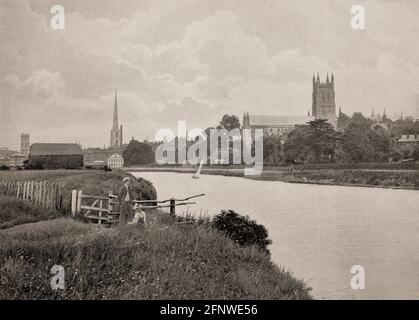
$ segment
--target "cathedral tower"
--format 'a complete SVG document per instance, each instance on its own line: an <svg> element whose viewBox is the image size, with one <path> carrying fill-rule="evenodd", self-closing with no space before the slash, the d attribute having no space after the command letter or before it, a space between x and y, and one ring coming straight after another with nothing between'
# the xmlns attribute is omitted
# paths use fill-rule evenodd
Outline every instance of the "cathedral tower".
<svg viewBox="0 0 419 320"><path fill-rule="evenodd" d="M111 130L110 143L110 147L113 148L117 148L121 147L123 142L122 129L122 124L119 128L118 121L118 113L117 96L116 89L115 91L114 111L113 120L113 126Z"/></svg>
<svg viewBox="0 0 419 320"><path fill-rule="evenodd" d="M312 115L317 119L327 119L331 124L335 126L334 122L336 119L336 107L335 98L334 81L334 77L333 72L329 81L329 76L327 73L326 82L321 82L320 78L318 73L316 79L313 73L312 81L313 83L312 104Z"/></svg>
<svg viewBox="0 0 419 320"><path fill-rule="evenodd" d="M333 73L329 81L329 75L327 75L326 82L321 82L320 79L319 74L317 74L317 78L316 80L313 73L313 83L312 106L312 115L318 119L328 119L330 115L336 115L335 93L334 86L334 77Z"/></svg>

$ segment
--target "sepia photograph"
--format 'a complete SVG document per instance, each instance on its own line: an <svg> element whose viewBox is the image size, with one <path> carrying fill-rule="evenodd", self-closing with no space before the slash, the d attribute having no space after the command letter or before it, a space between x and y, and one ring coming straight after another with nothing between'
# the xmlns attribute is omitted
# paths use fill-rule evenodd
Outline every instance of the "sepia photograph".
<svg viewBox="0 0 419 320"><path fill-rule="evenodd" d="M263 312L263 301L294 300L419 300L419 0L0 0L0 300L121 300L154 301L154 315L191 317L226 315L257 316Z"/></svg>

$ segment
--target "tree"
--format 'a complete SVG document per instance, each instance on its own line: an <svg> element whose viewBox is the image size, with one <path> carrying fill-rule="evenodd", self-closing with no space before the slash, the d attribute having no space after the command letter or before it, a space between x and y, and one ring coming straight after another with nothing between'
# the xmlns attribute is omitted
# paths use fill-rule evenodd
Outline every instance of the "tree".
<svg viewBox="0 0 419 320"><path fill-rule="evenodd" d="M289 133L284 145L284 160L288 163L298 161L305 161L310 151L309 131L309 127L306 125L297 127Z"/></svg>
<svg viewBox="0 0 419 320"><path fill-rule="evenodd" d="M225 129L229 131L235 129L239 129L240 127L240 122L238 117L234 115L231 115L225 114L219 124L218 128L223 129Z"/></svg>
<svg viewBox="0 0 419 320"><path fill-rule="evenodd" d="M290 132L284 146L285 156L285 161L288 162L300 161L309 162L334 161L336 148L341 135L333 129L332 125L327 122L327 120L319 119L310 122L306 125L300 126Z"/></svg>
<svg viewBox="0 0 419 320"><path fill-rule="evenodd" d="M412 153L412 158L416 161L418 161L419 159L419 146L416 146Z"/></svg>
<svg viewBox="0 0 419 320"><path fill-rule="evenodd" d="M340 112L337 121L337 126L338 130L345 130L348 125L350 124L351 120L351 118L349 116L342 112Z"/></svg>
<svg viewBox="0 0 419 320"><path fill-rule="evenodd" d="M270 253L268 246L273 242L268 237L268 230L261 224L257 224L256 220L252 220L247 216L243 216L232 210L222 210L220 214L216 215L213 219L212 223L212 227L224 233L235 242L241 246L247 246L256 245L265 252L269 254Z"/></svg>
<svg viewBox="0 0 419 320"><path fill-rule="evenodd" d="M144 165L151 164L155 162L155 156L151 146L146 143L142 143L136 140L131 140L129 144L123 153L124 160L126 165Z"/></svg>
<svg viewBox="0 0 419 320"><path fill-rule="evenodd" d="M263 138L263 156L264 164L267 165L276 165L280 164L283 160L281 153L281 152L283 145L283 141L281 136L277 135L270 135Z"/></svg>
<svg viewBox="0 0 419 320"><path fill-rule="evenodd" d="M383 128L379 126L376 126L368 132L369 143L374 146L374 159L377 160L382 160L389 154L391 150L390 141L390 137L387 131ZM387 160L389 159L384 159Z"/></svg>
<svg viewBox="0 0 419 320"><path fill-rule="evenodd" d="M342 147L346 155L347 160L355 162L386 161L389 159L392 151L391 146L391 136L385 129L379 126L371 127L373 123L370 119L365 118L361 113L355 113L351 119L351 122L345 130Z"/></svg>

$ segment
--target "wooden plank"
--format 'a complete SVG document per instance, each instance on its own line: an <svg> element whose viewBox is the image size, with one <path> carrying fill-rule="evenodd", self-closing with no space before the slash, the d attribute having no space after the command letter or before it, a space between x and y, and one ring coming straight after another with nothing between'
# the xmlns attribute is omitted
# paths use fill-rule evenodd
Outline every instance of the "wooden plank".
<svg viewBox="0 0 419 320"><path fill-rule="evenodd" d="M26 200L26 182L27 181L23 182L23 191L22 200Z"/></svg>
<svg viewBox="0 0 419 320"><path fill-rule="evenodd" d="M97 204L99 200L95 200L91 206L92 207L96 207ZM88 209L88 212L87 210L86 214L90 214L91 210L92 209Z"/></svg>
<svg viewBox="0 0 419 320"><path fill-rule="evenodd" d="M84 199L100 200L108 200L108 197L97 196L83 195L82 194L81 198Z"/></svg>
<svg viewBox="0 0 419 320"><path fill-rule="evenodd" d="M45 208L45 204L46 190L46 183L44 180L41 184L42 190L42 197L41 195L42 201L42 207Z"/></svg>
<svg viewBox="0 0 419 320"><path fill-rule="evenodd" d="M102 210L103 204L103 200L100 200L99 206ZM99 214L99 218L102 218L102 211L100 211ZM102 221L103 220L99 220L98 223L100 225ZM107 213L107 208L106 211Z"/></svg>
<svg viewBox="0 0 419 320"><path fill-rule="evenodd" d="M82 205L81 207L80 205L80 209L84 210L88 210L100 212L106 212L108 211L107 208L101 208L89 206Z"/></svg>
<svg viewBox="0 0 419 320"><path fill-rule="evenodd" d="M92 219L104 221L108 221L108 218L104 217L100 217L91 215L86 215L83 217L90 219Z"/></svg>
<svg viewBox="0 0 419 320"><path fill-rule="evenodd" d="M81 213L81 207L82 197L83 193L82 190L80 190L78 191L77 202L77 207L76 211L78 215L79 214Z"/></svg>
<svg viewBox="0 0 419 320"><path fill-rule="evenodd" d="M76 216L77 208L77 197L78 191L74 189L74 190L71 191L71 210L72 216Z"/></svg>

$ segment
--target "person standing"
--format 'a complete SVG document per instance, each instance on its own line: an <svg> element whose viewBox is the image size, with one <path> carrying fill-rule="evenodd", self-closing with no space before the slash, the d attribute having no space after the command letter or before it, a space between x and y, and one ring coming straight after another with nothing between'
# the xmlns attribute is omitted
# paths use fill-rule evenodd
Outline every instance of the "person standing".
<svg viewBox="0 0 419 320"><path fill-rule="evenodd" d="M123 179L123 185L120 189L118 195L119 203L120 201L121 211L119 219L119 224L124 227L133 217L133 202L137 197L136 191L131 185L131 180L128 176Z"/></svg>

